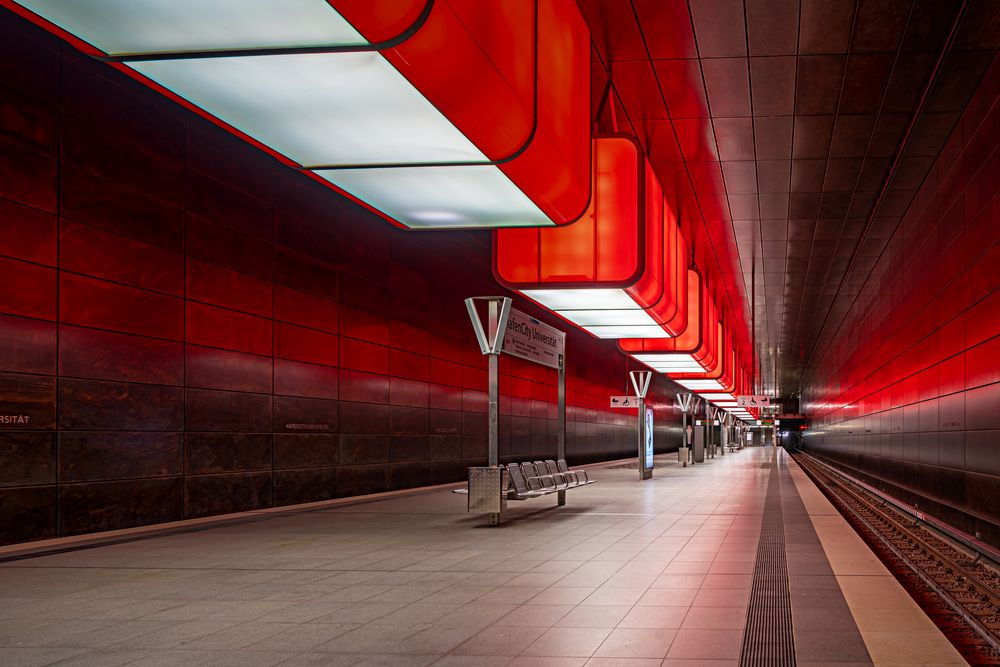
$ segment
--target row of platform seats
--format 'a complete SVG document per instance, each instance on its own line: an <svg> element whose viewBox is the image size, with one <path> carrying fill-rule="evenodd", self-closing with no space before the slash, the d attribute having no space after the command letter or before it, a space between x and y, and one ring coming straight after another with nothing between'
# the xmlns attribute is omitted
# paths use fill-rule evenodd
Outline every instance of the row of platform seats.
<svg viewBox="0 0 1000 667"><path fill-rule="evenodd" d="M507 464L511 482L508 494L508 500L523 500L594 483L594 480L590 480L585 470L569 470L564 459L557 461L550 460Z"/></svg>

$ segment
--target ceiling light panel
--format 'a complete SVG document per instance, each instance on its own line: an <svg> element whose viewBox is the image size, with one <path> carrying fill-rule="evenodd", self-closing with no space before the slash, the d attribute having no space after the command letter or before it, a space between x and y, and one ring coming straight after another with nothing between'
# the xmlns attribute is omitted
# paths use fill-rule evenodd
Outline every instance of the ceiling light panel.
<svg viewBox="0 0 1000 667"><path fill-rule="evenodd" d="M320 45L351 45L368 44L363 36L326 2L314 0L161 0L22 0L19 4L109 54L124 54L266 48L306 47Z"/></svg>

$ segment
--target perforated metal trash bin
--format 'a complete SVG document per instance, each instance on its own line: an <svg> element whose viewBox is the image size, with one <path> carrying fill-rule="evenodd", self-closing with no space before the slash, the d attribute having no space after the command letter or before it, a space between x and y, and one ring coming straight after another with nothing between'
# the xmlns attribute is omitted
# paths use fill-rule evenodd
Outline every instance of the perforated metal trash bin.
<svg viewBox="0 0 1000 667"><path fill-rule="evenodd" d="M690 448L686 447L680 447L678 450L678 461L682 463L685 468L689 461L690 452Z"/></svg>
<svg viewBox="0 0 1000 667"><path fill-rule="evenodd" d="M505 467L469 467L468 472L468 512L498 514L506 510L507 506L507 493L509 486L509 473Z"/></svg>

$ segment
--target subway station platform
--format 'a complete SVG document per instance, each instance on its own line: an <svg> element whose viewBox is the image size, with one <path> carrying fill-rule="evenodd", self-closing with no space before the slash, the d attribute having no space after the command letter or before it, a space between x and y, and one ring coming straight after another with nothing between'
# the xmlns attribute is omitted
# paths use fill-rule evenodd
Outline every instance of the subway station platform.
<svg viewBox="0 0 1000 667"><path fill-rule="evenodd" d="M487 528L484 516L466 514L465 499L440 488L367 501L246 515L216 523L135 536L104 545L9 560L0 565L0 665L232 664L399 665L735 665L765 654L807 665L964 665L961 657L785 452L775 448L751 448L687 468L660 456L653 480L639 483L634 470L599 463L588 470L599 483L570 491L566 507L557 508L553 497L511 504L500 528Z"/></svg>

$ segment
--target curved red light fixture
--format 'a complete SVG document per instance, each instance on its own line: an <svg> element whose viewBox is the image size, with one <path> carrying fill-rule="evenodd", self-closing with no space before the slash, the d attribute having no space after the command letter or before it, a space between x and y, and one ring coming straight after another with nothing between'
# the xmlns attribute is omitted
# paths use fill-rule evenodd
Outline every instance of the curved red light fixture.
<svg viewBox="0 0 1000 667"><path fill-rule="evenodd" d="M468 228L565 225L582 215L590 198L589 33L573 0L281 0L103 0L99 2L52 0L0 0L6 6L257 145L287 164L344 193L398 225L410 228Z"/></svg>
<svg viewBox="0 0 1000 667"><path fill-rule="evenodd" d="M638 337L664 338L680 334L688 327L688 316L685 262L686 249L673 213L664 203L662 190L638 143L631 137L618 135L595 138L592 197L587 213L574 223L557 229L499 229L494 234L494 274L500 283L535 301L600 338Z"/></svg>
<svg viewBox="0 0 1000 667"><path fill-rule="evenodd" d="M717 342L716 333L713 329L712 322L718 323L714 303L709 294L704 280L697 269L691 267L687 272L687 307L686 328L678 336L668 339L640 338L630 338L619 340L618 345L621 350L656 371L667 373L703 373L714 365Z"/></svg>

